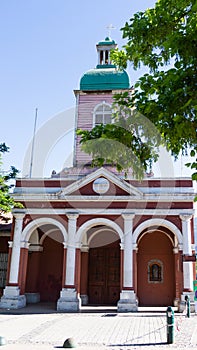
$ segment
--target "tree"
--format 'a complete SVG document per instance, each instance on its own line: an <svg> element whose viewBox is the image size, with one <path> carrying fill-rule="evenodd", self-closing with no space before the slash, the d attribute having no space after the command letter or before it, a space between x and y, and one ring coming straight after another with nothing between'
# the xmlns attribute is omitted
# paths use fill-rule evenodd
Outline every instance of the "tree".
<svg viewBox="0 0 197 350"><path fill-rule="evenodd" d="M112 54L112 58L115 64L122 68L127 68L128 61L137 71L142 65L147 68L148 72L139 78L134 87L133 94L127 93L119 94L115 96L115 102L123 108L136 109L139 115L145 116L155 127L161 136L155 145L154 152L148 152L146 159L154 162L157 158L154 154L157 152L158 142L166 147L170 151L173 156L177 157L181 152L185 153L190 149L194 161L187 164L193 169L197 169L197 161L196 157L197 149L197 81L196 77L197 67L197 28L196 24L197 12L197 4L196 0L157 0L155 7L142 12L137 12L125 25L122 29L123 37L127 41L121 50L115 50ZM88 136L81 133L82 138L81 142L84 149ZM197 180L197 171L192 176L193 180ZM89 139L93 136L94 129L89 133ZM103 127L103 135L108 127L108 126ZM145 163L145 170L148 163L147 161ZM113 136L116 137L116 131Z"/></svg>
<svg viewBox="0 0 197 350"><path fill-rule="evenodd" d="M15 205L16 206L20 208L24 207L19 203L15 203L9 192L12 185L9 184L9 181L15 178L18 173L18 170L13 166L12 165L9 171L5 173L2 169L2 154L3 154L9 151L9 147L7 147L5 143L1 143L0 146L0 217L1 219L5 219L5 213L9 213Z"/></svg>

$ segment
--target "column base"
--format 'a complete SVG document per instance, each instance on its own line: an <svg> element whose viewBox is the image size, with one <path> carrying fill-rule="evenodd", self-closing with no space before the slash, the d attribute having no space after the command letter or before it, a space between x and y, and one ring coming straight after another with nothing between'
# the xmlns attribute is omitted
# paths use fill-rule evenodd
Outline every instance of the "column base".
<svg viewBox="0 0 197 350"><path fill-rule="evenodd" d="M81 301L82 306L87 305L88 305L88 295L82 294L80 295Z"/></svg>
<svg viewBox="0 0 197 350"><path fill-rule="evenodd" d="M181 314L182 313L186 310L186 304L185 297L188 296L190 297L190 310L192 313L195 312L195 305L194 296L194 292L183 292L181 295L181 299L179 303L178 310Z"/></svg>
<svg viewBox="0 0 197 350"><path fill-rule="evenodd" d="M25 293L26 299L27 304L32 304L41 302L40 301L40 293L35 293L31 292L33 293Z"/></svg>
<svg viewBox="0 0 197 350"><path fill-rule="evenodd" d="M26 306L26 299L25 295L20 295L20 290L18 287L6 286L4 290L3 295L1 298L0 304L0 308L9 309L17 309L22 308Z"/></svg>
<svg viewBox="0 0 197 350"><path fill-rule="evenodd" d="M179 298L175 298L174 301L173 305L175 306L173 307L178 307L179 309L180 299Z"/></svg>
<svg viewBox="0 0 197 350"><path fill-rule="evenodd" d="M64 288L60 293L60 297L57 302L57 311L74 312L79 312L79 311L81 308L81 299L75 289L70 289Z"/></svg>
<svg viewBox="0 0 197 350"><path fill-rule="evenodd" d="M134 312L138 311L138 301L134 292L135 291L125 291L123 290L120 294L120 299L117 304L117 311L120 312Z"/></svg>

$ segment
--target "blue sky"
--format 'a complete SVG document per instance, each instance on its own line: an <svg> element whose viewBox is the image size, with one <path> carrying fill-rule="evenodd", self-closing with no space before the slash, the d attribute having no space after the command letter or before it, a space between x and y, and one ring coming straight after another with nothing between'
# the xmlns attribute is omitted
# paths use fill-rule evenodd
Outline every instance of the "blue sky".
<svg viewBox="0 0 197 350"><path fill-rule="evenodd" d="M97 57L95 47L96 43L107 36L107 26L112 23L115 28L111 35L121 47L122 43L120 29L124 24L136 11L143 10L154 5L155 0L141 0L137 2L126 0L119 2L113 0L94 2L89 0L79 1L55 0L0 0L0 37L1 53L0 76L0 111L1 117L0 140L10 146L10 153L4 157L4 168L8 168L12 164L21 169L25 152L32 137L34 124L35 108L38 108L37 130L41 127L44 123L56 114L76 105L73 90L79 88L79 80L83 73L97 64ZM131 76L131 83L135 78Z"/></svg>
<svg viewBox="0 0 197 350"><path fill-rule="evenodd" d="M115 39L120 48L123 43L120 29L132 16L135 12L154 6L155 0L140 0L136 1L128 0L116 1L112 0L95 2L88 0L81 1L53 0L0 0L0 37L1 53L0 76L0 109L1 117L0 142L5 142L10 148L10 153L4 157L4 168L8 169L11 164L15 165L18 169L22 169L24 157L33 133L35 111L38 107L37 131L61 111L66 111L75 106L75 101L73 90L79 88L79 80L83 73L97 64L96 43L108 35L107 26L112 23L116 29L112 31L111 37ZM59 140L58 155L51 151L50 159L46 167L45 176L50 176L50 171L54 169L60 170L61 166L65 162L64 155L72 142L72 138L68 137L66 141ZM129 70L131 86L140 75L140 72L133 72L130 66Z"/></svg>

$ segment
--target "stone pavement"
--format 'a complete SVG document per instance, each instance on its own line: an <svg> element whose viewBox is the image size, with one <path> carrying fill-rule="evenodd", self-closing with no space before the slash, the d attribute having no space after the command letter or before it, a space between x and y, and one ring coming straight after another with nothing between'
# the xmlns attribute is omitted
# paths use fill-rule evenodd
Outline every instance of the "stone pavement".
<svg viewBox="0 0 197 350"><path fill-rule="evenodd" d="M117 314L114 309L103 310L99 309L95 312L88 308L81 313L76 314L62 313L57 313L54 308L48 305L37 304L18 310L6 310L0 309L0 336L5 338L8 343L1 348L7 350L48 350L62 348L65 339L72 337L76 344L76 348L80 350L97 350L126 350L143 349L147 350L158 349L197 349L197 316L193 314L188 318L181 314L175 312L175 340L173 344L167 344L166 327L166 319L165 308L161 311L158 309L154 312L147 309L142 310L137 313Z"/></svg>

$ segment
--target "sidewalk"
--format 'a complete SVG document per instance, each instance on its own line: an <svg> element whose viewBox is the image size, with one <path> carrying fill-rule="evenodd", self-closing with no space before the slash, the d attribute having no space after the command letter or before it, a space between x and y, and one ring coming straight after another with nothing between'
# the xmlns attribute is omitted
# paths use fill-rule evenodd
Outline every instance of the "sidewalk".
<svg viewBox="0 0 197 350"><path fill-rule="evenodd" d="M159 349L189 349L187 348L197 349L197 316L192 314L190 319L181 314L175 313L175 342L172 344L167 344L166 327L166 315L164 311L157 310L157 312L146 311L141 311L137 313L117 314L113 308L108 310L99 310L100 312L94 313L87 309L85 312L75 314L57 313L54 308L46 304L37 304L18 310L6 310L0 309L0 336L5 338L8 343L1 348L7 350L48 350L62 348L64 341L68 338L72 337L76 344L76 348L80 350L90 349L109 350L148 349L146 350Z"/></svg>

